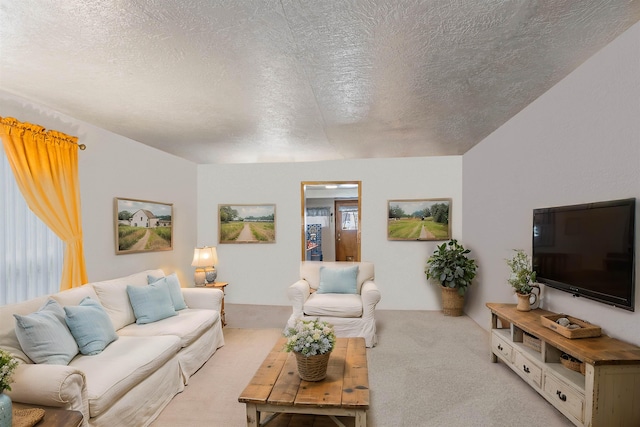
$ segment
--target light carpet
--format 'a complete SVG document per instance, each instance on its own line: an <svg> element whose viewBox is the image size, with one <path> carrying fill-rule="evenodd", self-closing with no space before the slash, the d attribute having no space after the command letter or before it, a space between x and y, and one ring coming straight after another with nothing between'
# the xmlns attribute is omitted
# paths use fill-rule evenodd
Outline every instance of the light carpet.
<svg viewBox="0 0 640 427"><path fill-rule="evenodd" d="M371 397L367 426L380 427L416 426L433 427L502 427L510 426L545 427L567 427L572 425L566 418L502 363L490 363L489 333L467 317L446 317L441 312L380 310L376 312L379 344L367 351ZM228 327L224 329L226 343L191 379L184 392L177 395L154 422L151 427L207 426L218 427L246 426L245 407L236 400L275 342L280 337L290 309L283 307L228 305L227 312Z"/></svg>

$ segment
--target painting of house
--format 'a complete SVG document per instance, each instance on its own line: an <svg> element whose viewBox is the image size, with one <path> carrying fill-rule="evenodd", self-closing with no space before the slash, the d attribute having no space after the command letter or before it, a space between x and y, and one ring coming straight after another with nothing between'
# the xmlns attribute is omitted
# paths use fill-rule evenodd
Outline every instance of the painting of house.
<svg viewBox="0 0 640 427"><path fill-rule="evenodd" d="M151 211L144 209L140 209L134 213L129 220L130 225L136 227L154 228L159 225L159 220Z"/></svg>
<svg viewBox="0 0 640 427"><path fill-rule="evenodd" d="M171 204L167 204L142 200L123 199L115 198L115 226L116 254L123 254L152 251L171 250L173 239L172 226L173 208Z"/></svg>

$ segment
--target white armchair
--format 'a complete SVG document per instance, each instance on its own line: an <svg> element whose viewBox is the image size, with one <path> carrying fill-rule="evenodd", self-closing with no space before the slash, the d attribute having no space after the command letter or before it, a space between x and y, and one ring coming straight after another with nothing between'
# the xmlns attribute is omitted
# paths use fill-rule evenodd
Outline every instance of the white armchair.
<svg viewBox="0 0 640 427"><path fill-rule="evenodd" d="M300 279L288 288L288 295L293 307L293 312L287 323L287 327L292 327L298 319L319 319L332 323L337 337L364 337L368 348L377 345L376 327L374 314L375 308L381 297L380 293L374 281L374 265L369 262L336 262L302 261L300 267ZM356 284L353 288L354 293L321 293L327 290L326 286L318 292L321 280L321 267L325 267L328 271L323 271L324 278L328 274L340 273L343 269L357 266Z"/></svg>

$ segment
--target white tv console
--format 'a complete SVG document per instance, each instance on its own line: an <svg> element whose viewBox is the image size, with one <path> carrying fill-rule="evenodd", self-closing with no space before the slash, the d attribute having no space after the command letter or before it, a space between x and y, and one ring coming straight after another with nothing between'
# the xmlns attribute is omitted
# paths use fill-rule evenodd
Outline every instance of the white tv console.
<svg viewBox="0 0 640 427"><path fill-rule="evenodd" d="M640 347L603 335L593 338L568 339L541 324L540 316L556 314L540 309L524 312L516 310L515 304L487 303L487 307L491 310L491 362L502 361L578 427L640 427ZM584 375L569 369L559 362L563 352L585 363ZM524 345L523 340L525 332L540 340L540 352Z"/></svg>

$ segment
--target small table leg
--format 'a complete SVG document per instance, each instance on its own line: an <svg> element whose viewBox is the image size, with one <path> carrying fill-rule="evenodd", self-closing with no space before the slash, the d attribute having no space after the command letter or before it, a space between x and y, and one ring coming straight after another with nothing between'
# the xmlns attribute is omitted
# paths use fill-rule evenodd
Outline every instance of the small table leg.
<svg viewBox="0 0 640 427"><path fill-rule="evenodd" d="M497 329L498 323L498 316L494 313L492 311L491 316L491 329ZM491 349L490 354L490 362L492 363L496 363L498 362L498 358L493 352Z"/></svg>
<svg viewBox="0 0 640 427"><path fill-rule="evenodd" d="M364 411L358 411L356 412L355 421L355 427L366 427L367 423L367 416L366 411L362 410Z"/></svg>
<svg viewBox="0 0 640 427"><path fill-rule="evenodd" d="M259 427L260 422L259 417L259 411L258 413L256 404L246 403L246 409L247 427Z"/></svg>

